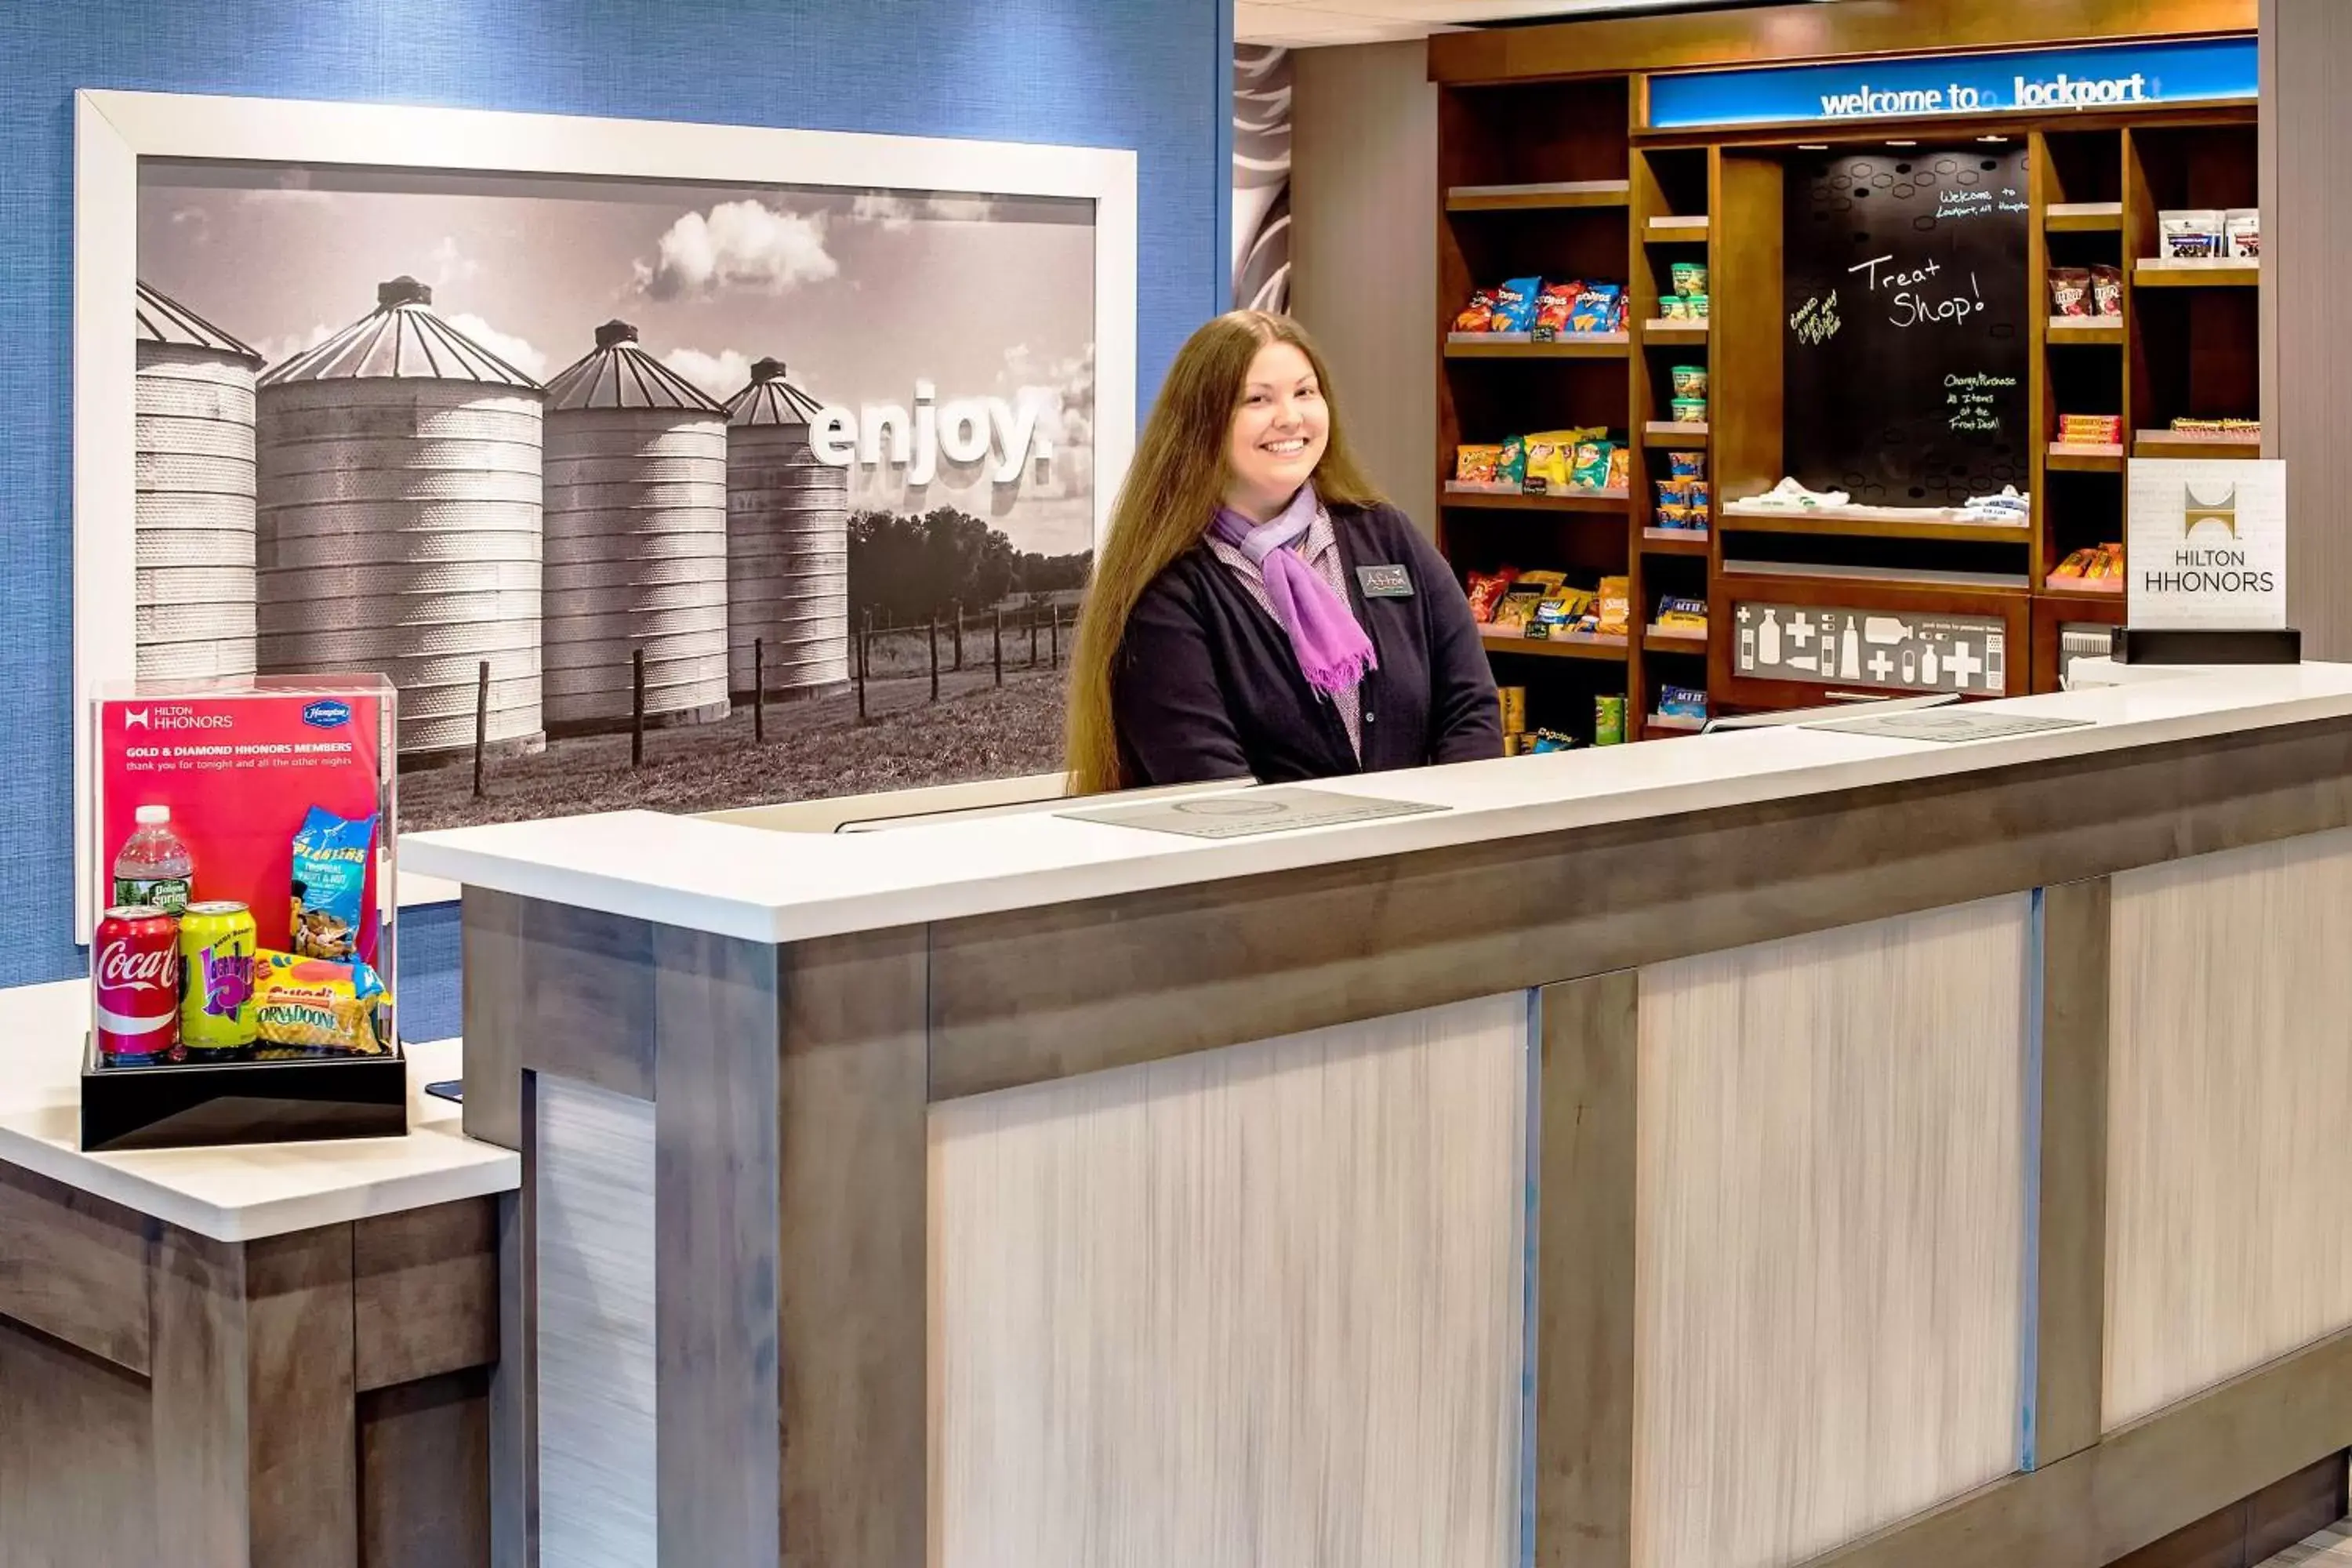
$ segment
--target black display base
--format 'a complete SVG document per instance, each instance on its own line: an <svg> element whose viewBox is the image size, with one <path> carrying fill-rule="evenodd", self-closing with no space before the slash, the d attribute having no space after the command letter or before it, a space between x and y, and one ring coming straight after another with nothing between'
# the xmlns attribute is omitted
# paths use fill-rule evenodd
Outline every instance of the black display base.
<svg viewBox="0 0 2352 1568"><path fill-rule="evenodd" d="M2149 665L2256 665L2301 663L2300 632L2294 628L2263 630L2136 628L2125 626L2113 630L2112 656L2117 663Z"/></svg>
<svg viewBox="0 0 2352 1568"><path fill-rule="evenodd" d="M87 1046L81 1082L80 1147L87 1152L306 1141L402 1136L407 1132L407 1062L396 1047L386 1056L143 1066L100 1066L93 1042Z"/></svg>

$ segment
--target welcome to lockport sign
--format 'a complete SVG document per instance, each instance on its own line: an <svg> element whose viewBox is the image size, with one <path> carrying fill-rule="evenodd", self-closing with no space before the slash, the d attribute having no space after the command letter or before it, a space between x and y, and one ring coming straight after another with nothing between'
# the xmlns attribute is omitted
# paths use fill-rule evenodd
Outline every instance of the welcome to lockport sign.
<svg viewBox="0 0 2352 1568"><path fill-rule="evenodd" d="M2258 96L2257 40L2246 36L2215 38L1662 74L1648 78L1649 128L1658 130L1839 122L1996 113L2131 108L2252 100Z"/></svg>

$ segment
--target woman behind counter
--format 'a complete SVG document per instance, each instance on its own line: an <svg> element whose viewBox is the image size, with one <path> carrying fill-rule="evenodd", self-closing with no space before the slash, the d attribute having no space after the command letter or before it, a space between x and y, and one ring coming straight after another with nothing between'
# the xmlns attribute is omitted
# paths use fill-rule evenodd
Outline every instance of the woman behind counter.
<svg viewBox="0 0 2352 1568"><path fill-rule="evenodd" d="M1284 316L1245 310L1217 318L1196 331L1175 358L1118 498L1080 623L1070 694L1068 766L1077 793L1246 777L1275 783L1499 757L1503 751L1496 688L1468 605L1448 565L1402 513L1379 498L1346 447L1324 363L1301 327Z"/></svg>

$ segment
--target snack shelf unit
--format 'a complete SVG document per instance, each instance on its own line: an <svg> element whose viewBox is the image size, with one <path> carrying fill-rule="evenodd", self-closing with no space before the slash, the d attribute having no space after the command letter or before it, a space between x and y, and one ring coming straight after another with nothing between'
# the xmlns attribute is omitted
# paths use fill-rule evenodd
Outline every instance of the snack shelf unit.
<svg viewBox="0 0 2352 1568"><path fill-rule="evenodd" d="M1530 723L1590 737L1592 694L1622 693L1642 739L1686 732L1655 724L1661 684L1696 685L1691 649L1643 633L1664 595L1705 597L1709 608L1706 684L1715 713L1816 703L1850 689L1839 680L1760 680L1737 673L1736 600L1992 617L2005 630L2005 691L2055 689L2064 634L2121 623L2124 596L2051 580L2071 551L2122 538L2126 471L2131 456L2257 456L2258 446L2147 439L2177 418L2260 417L2259 267L2157 267L2160 209L2257 206L2257 109L2252 104L2034 111L1836 126L1746 126L1673 132L1644 130L1650 69L1737 66L1742 55L1676 53L1663 42L1668 24L1569 22L1485 34L1441 35L1429 42L1430 73L1439 90L1438 331L1442 342L1473 289L1523 276L1626 282L1630 342L1611 357L1543 362L1505 353L1441 353L1435 461L1450 479L1456 447L1541 429L1607 424L1631 449L1629 498L1584 510L1622 511L1622 542L1599 515L1542 517L1560 502L1442 493L1438 542L1457 573L1552 567L1588 585L1599 575L1625 575L1636 629L1624 652L1623 686L1563 660L1553 690L1522 660L1496 667L1506 682L1529 686ZM1726 514L1726 497L1757 494L1782 479L1785 429L1782 214L1790 163L1816 145L1963 144L1981 138L2024 144L2028 173L2028 419L2012 460L2032 500L2030 526ZM2053 320L2044 284L2050 267L2098 263L2120 272L2121 310L2110 318ZM1658 530L1651 502L1672 452L1705 452L1709 490L1705 532ZM1708 422L1702 431L1671 427L1671 371L1677 363L1707 367ZM1675 259L1708 265L1709 316L1700 322L1664 318ZM2117 416L2124 440L2105 448L2060 442L2062 412ZM2228 5L2192 0L2165 25L2204 37L2246 26ZM1832 13L1820 29L1822 58L1886 47L1841 42L1848 24ZM2130 7L2112 7L2093 44L2129 37Z"/></svg>

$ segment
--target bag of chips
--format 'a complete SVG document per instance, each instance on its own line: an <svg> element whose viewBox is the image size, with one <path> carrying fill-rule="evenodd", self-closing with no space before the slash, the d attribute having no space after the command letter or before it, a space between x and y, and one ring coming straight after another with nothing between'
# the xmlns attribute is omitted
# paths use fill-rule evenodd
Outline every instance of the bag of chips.
<svg viewBox="0 0 2352 1568"><path fill-rule="evenodd" d="M375 815L349 820L314 805L293 838L289 948L299 956L345 961L357 957L363 924L365 893L377 823Z"/></svg>
<svg viewBox="0 0 2352 1568"><path fill-rule="evenodd" d="M1475 621L1482 624L1492 623L1500 603L1517 577L1517 569L1506 566L1492 574L1471 572L1467 578L1467 597Z"/></svg>
<svg viewBox="0 0 2352 1568"><path fill-rule="evenodd" d="M1582 282L1570 280L1545 284L1538 296L1533 331L1536 341L1553 341L1570 331L1570 319L1574 304L1584 288Z"/></svg>
<svg viewBox="0 0 2352 1568"><path fill-rule="evenodd" d="M341 963L265 950L257 952L254 977L255 1009L258 1030L258 1056L330 1054L380 1055L387 1049L377 1030L378 1011L392 999L378 974L365 963Z"/></svg>
<svg viewBox="0 0 2352 1568"><path fill-rule="evenodd" d="M1529 332L1533 328L1541 280L1538 277L1509 280L1495 292L1493 314L1488 330L1498 332Z"/></svg>
<svg viewBox="0 0 2352 1568"><path fill-rule="evenodd" d="M1565 432L1547 432L1528 436L1525 442L1524 489L1535 493L1556 494L1568 489L1570 482L1572 442L1561 439Z"/></svg>
<svg viewBox="0 0 2352 1568"><path fill-rule="evenodd" d="M1496 476L1496 468L1502 453L1502 447L1494 445L1462 445L1457 447L1455 478L1458 482L1475 484L1492 484Z"/></svg>
<svg viewBox="0 0 2352 1568"><path fill-rule="evenodd" d="M1578 443L1575 448L1570 482L1570 488L1606 489L1609 481L1612 445L1605 440L1588 440Z"/></svg>
<svg viewBox="0 0 2352 1568"><path fill-rule="evenodd" d="M1511 437L1503 443L1494 475L1495 481L1499 485L1507 485L1516 489L1524 489L1527 465L1527 443L1524 437Z"/></svg>
<svg viewBox="0 0 2352 1568"><path fill-rule="evenodd" d="M1621 286L1610 284L1587 284L1574 300L1570 320L1570 331L1580 333L1598 333L1617 330L1619 303L1622 293Z"/></svg>
<svg viewBox="0 0 2352 1568"><path fill-rule="evenodd" d="M1495 297L1492 290L1481 289L1475 290L1469 302L1454 320L1453 330L1457 332L1484 332L1490 330L1494 310Z"/></svg>

